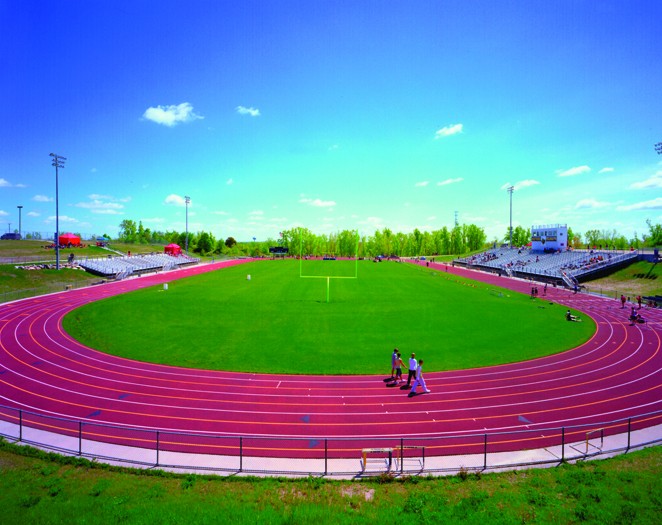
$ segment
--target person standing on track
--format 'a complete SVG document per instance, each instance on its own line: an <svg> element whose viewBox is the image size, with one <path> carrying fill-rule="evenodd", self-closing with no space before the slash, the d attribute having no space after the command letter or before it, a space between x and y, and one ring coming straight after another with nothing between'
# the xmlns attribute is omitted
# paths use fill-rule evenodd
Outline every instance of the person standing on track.
<svg viewBox="0 0 662 525"><path fill-rule="evenodd" d="M418 365L416 369L416 379L408 396L412 397L416 395L416 390L419 384L423 387L423 393L431 393L431 391L427 389L424 378L423 379L422 370L423 361L422 359L418 361Z"/></svg>
<svg viewBox="0 0 662 525"><path fill-rule="evenodd" d="M391 366L392 366L390 379L393 380L395 379L395 375L396 363L398 355L398 350L396 346L393 351L391 358Z"/></svg>
<svg viewBox="0 0 662 525"><path fill-rule="evenodd" d="M403 363L400 352L398 352L395 364L395 380L398 384L402 382L403 382L402 375L402 371Z"/></svg>
<svg viewBox="0 0 662 525"><path fill-rule="evenodd" d="M412 353L410 359L409 357L408 366L408 374L407 387L411 387L411 381L415 376L417 368L417 361L415 358L415 353Z"/></svg>

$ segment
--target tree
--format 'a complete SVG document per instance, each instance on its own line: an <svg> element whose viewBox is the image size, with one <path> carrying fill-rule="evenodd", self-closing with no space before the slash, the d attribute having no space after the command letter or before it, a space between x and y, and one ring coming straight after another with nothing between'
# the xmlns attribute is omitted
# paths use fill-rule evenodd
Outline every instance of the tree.
<svg viewBox="0 0 662 525"><path fill-rule="evenodd" d="M135 243L137 235L137 226L134 220L125 219L120 223L119 228L120 228L118 238L119 242L130 243Z"/></svg>
<svg viewBox="0 0 662 525"><path fill-rule="evenodd" d="M232 249L235 245L236 247L237 242L234 238L230 236L225 241L225 245L226 247Z"/></svg>
<svg viewBox="0 0 662 525"><path fill-rule="evenodd" d="M195 252L204 255L211 253L214 247L214 240L212 235L208 233L203 231L201 232L199 237L195 248Z"/></svg>
<svg viewBox="0 0 662 525"><path fill-rule="evenodd" d="M651 220L647 218L646 222L649 228L649 234L646 238L645 244L650 247L657 247L662 246L662 224L653 224Z"/></svg>

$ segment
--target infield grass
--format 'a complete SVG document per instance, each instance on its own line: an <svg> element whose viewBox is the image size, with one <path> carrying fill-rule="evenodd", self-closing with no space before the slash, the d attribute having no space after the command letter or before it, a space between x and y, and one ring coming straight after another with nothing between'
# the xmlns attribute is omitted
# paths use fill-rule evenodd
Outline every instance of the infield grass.
<svg viewBox="0 0 662 525"><path fill-rule="evenodd" d="M102 351L137 360L188 367L237 371L336 374L390 374L390 359L393 348L398 346L405 360L412 351L425 360L425 371L478 367L530 359L566 350L587 341L595 331L595 324L583 315L583 323L566 323L563 306L426 268L404 263L359 261L358 279L329 279L329 300L327 304L326 278L300 278L298 260L267 260L231 267L169 283L168 291L158 286L99 301L75 310L64 318L64 327L75 339ZM320 268L307 267L306 275L342 274L340 265L354 265L355 261L318 261Z"/></svg>

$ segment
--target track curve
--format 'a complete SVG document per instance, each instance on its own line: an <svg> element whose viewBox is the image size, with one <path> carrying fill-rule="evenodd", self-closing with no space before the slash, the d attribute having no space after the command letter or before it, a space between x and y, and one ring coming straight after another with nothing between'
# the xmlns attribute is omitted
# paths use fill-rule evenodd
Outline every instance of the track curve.
<svg viewBox="0 0 662 525"><path fill-rule="evenodd" d="M629 325L626 311L614 300L549 287L545 299L580 310L594 319L598 330L587 343L563 353L520 363L467 370L426 373L426 381L432 393L411 398L398 388L387 388L382 376L302 376L255 374L185 369L133 361L104 354L74 341L62 328L62 318L75 307L100 299L239 263L234 261L202 266L99 286L33 298L0 306L0 405L41 414L101 425L117 425L129 431L107 439L114 442L130 442L129 429L144 429L200 435L257 437L273 439L306 438L313 449L321 438L352 438L358 447L384 437L415 439L506 433L513 433L512 439L503 439L503 450L532 448L531 436L516 433L569 425L588 425L662 411L662 310L645 309L646 324ZM431 264L433 268L527 294L531 283L468 270ZM649 425L659 424L660 416L651 419ZM545 436L541 434L536 443L544 445ZM275 444L270 450L286 448Z"/></svg>

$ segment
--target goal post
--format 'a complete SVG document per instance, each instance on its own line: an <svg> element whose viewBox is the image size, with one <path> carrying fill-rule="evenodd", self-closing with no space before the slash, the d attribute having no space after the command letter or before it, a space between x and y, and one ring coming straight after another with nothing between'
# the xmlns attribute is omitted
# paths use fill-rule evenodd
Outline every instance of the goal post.
<svg viewBox="0 0 662 525"><path fill-rule="evenodd" d="M299 274L300 278L314 278L326 280L326 302L329 303L330 293L330 283L331 279L358 279L358 261L359 239L358 229L356 232L354 244L354 254L353 258L337 257L335 253L328 253L323 256L305 256L303 250L303 235L300 235L299 266ZM351 266L354 270L343 276L342 272ZM304 261L311 263L304 273ZM308 273L312 267L314 272Z"/></svg>

